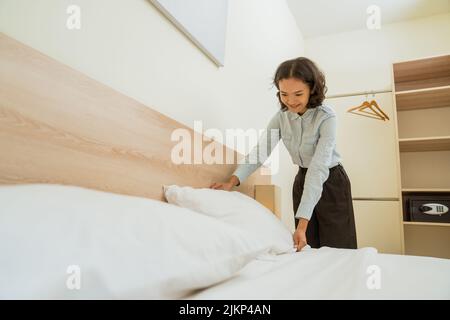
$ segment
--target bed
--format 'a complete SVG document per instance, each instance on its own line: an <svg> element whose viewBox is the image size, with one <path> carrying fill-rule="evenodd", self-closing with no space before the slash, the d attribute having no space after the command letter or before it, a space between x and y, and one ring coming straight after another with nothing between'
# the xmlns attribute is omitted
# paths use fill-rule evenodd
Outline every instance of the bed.
<svg viewBox="0 0 450 320"><path fill-rule="evenodd" d="M253 199L255 185L270 185L270 178L258 171L232 193L207 189L211 182L223 180L233 172L235 165L203 164L174 164L171 160L171 151L177 142L171 139L172 131L181 128L186 129L194 140L199 135L186 126L5 35L0 33L0 246L0 299L340 299L450 299L450 260L446 259L380 254L372 247L353 250L327 248L293 251L291 234L274 215Z"/></svg>

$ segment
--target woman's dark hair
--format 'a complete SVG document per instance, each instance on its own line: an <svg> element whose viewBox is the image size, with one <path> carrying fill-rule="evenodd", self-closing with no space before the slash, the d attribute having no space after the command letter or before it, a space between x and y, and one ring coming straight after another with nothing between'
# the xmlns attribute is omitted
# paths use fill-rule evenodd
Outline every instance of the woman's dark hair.
<svg viewBox="0 0 450 320"><path fill-rule="evenodd" d="M285 79L292 78L296 78L301 80L309 86L310 92L309 102L306 107L309 108L314 108L321 105L325 97L327 89L324 75L315 64L314 62L304 57L300 57L295 59L285 61L279 65L275 73L273 83L279 91L279 81ZM284 111L288 110L287 106L281 101L280 93L278 90L277 96L281 106L281 110Z"/></svg>

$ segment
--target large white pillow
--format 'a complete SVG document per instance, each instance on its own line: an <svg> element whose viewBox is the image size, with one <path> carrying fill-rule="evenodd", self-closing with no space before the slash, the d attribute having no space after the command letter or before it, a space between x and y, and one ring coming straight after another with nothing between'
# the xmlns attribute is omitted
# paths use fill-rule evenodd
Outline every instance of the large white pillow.
<svg viewBox="0 0 450 320"><path fill-rule="evenodd" d="M74 187L51 185L0 186L0 299L170 299L183 297L195 289L202 288L231 277L249 261L264 252L265 246L252 240L243 232L222 222L192 211L162 202L143 198L120 195Z"/></svg>
<svg viewBox="0 0 450 320"><path fill-rule="evenodd" d="M263 244L269 248L269 253L278 254L283 253L292 252L294 245L292 235L282 222L269 210L257 201L237 191L232 191L216 190L204 188L195 189L191 187L182 187L175 185L164 186L165 196L168 202L186 208L193 210L218 219L243 230L250 235L257 241Z"/></svg>

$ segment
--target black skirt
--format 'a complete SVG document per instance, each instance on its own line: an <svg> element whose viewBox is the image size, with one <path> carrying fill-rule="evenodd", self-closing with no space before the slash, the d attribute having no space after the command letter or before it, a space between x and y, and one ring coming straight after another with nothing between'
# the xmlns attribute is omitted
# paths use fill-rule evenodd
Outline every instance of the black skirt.
<svg viewBox="0 0 450 320"><path fill-rule="evenodd" d="M323 246L338 248L342 248L357 249L357 243L355 224L350 181L342 165L340 164L330 169L329 178L323 183L323 189L321 197L314 209L306 231L307 244L314 248L319 248ZM299 170L295 178L293 186L293 200L294 216L296 213L302 196L307 168L299 167ZM297 227L299 219L295 219L295 226Z"/></svg>

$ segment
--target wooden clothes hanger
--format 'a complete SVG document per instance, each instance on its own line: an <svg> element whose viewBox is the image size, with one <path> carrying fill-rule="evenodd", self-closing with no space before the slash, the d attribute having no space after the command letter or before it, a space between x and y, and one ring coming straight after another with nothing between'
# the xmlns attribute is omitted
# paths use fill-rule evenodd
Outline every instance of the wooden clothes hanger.
<svg viewBox="0 0 450 320"><path fill-rule="evenodd" d="M389 119L389 118L380 108L375 100L373 100L369 103L366 98L366 100L361 105L348 109L347 112L376 119L384 121ZM365 110L370 108L371 112Z"/></svg>

